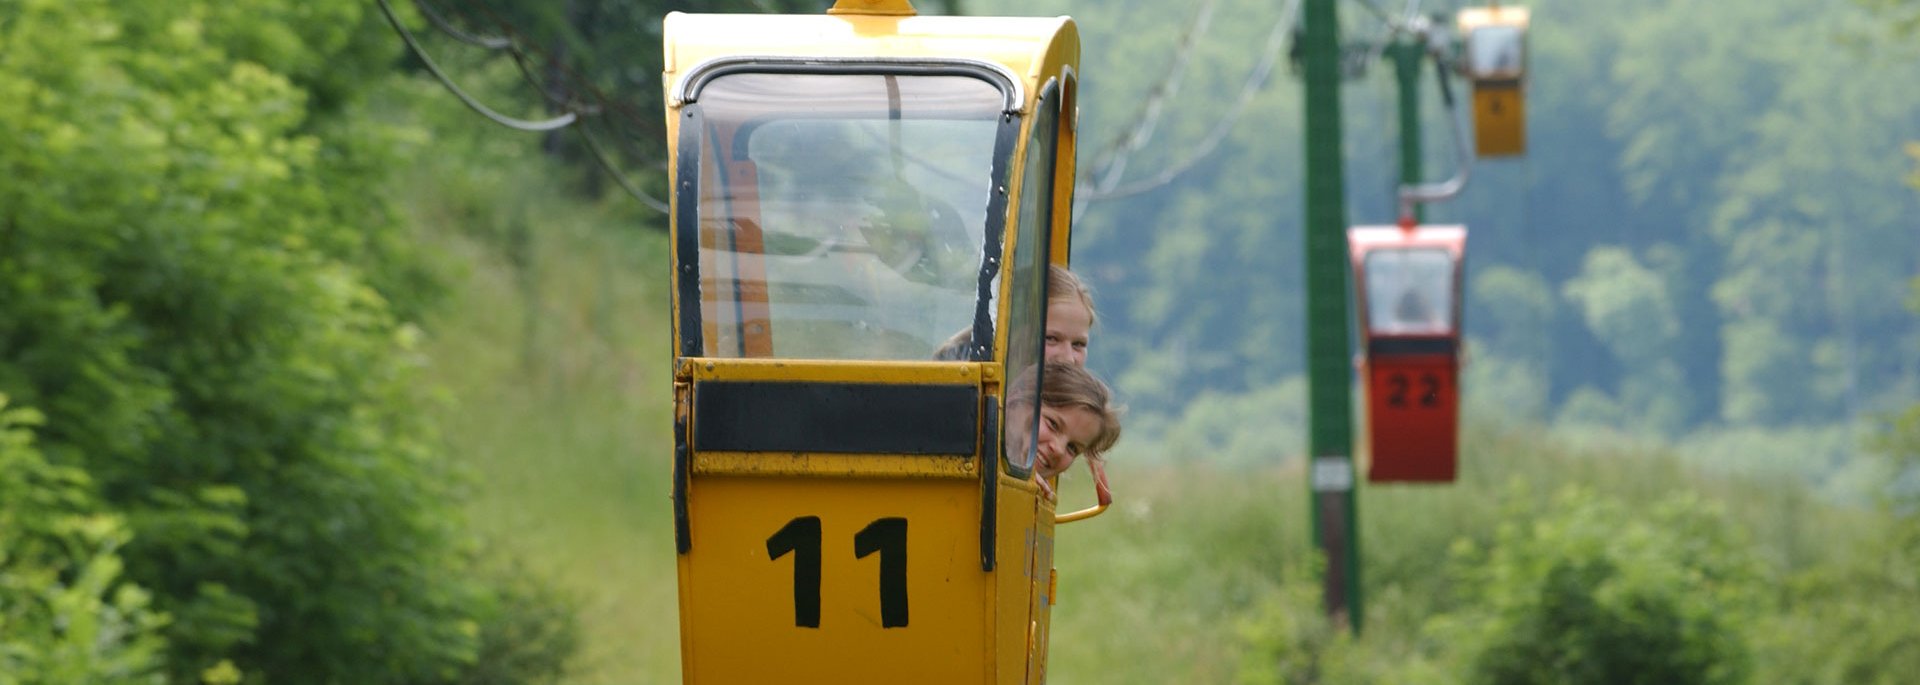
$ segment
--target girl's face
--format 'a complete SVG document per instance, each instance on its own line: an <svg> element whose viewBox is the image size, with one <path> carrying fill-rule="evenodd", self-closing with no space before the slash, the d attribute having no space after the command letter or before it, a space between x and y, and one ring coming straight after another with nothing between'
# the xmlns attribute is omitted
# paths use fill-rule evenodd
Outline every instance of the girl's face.
<svg viewBox="0 0 1920 685"><path fill-rule="evenodd" d="M1045 361L1085 366L1092 317L1085 305L1077 300L1067 299L1054 299L1048 304L1045 338Z"/></svg>
<svg viewBox="0 0 1920 685"><path fill-rule="evenodd" d="M1101 418L1092 410L1081 406L1064 407L1051 405L1042 405L1035 468L1041 477L1052 477L1067 470L1088 444L1098 437L1101 427Z"/></svg>

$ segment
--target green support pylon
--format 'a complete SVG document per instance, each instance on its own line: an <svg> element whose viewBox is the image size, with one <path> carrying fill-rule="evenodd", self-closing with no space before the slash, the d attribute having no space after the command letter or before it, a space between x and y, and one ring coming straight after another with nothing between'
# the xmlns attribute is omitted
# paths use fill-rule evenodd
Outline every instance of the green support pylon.
<svg viewBox="0 0 1920 685"><path fill-rule="evenodd" d="M1349 272L1347 250L1340 92L1340 57L1336 0L1305 0L1300 54L1304 86L1305 198L1304 250L1307 306L1307 362L1309 389L1309 485L1315 545L1325 555L1324 605L1329 616L1358 632L1362 623L1362 613L1351 403L1352 366L1348 330Z"/></svg>

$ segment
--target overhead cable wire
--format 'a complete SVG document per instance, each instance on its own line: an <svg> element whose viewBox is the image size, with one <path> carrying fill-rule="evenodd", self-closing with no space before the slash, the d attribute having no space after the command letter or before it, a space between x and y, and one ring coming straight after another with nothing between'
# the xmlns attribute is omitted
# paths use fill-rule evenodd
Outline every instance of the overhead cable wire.
<svg viewBox="0 0 1920 685"><path fill-rule="evenodd" d="M567 79L555 79L556 83L547 83L534 73L540 65L535 63L532 57L516 47L508 50L508 54L528 84L533 86L550 105L585 116L599 114L602 108L597 105L584 103L572 96L580 90L574 83L580 79L560 61L550 56L545 60L545 65L561 72ZM589 87L596 100L604 101L604 97Z"/></svg>
<svg viewBox="0 0 1920 685"><path fill-rule="evenodd" d="M1154 177L1083 194L1077 193L1076 210L1076 216L1082 211L1086 202L1121 198L1141 194L1168 184L1213 154L1228 135L1235 127L1254 98L1263 88L1284 50L1300 0L1290 0L1270 31L1263 56L1245 81L1235 102L1221 118L1193 153L1180 162L1165 168Z"/></svg>
<svg viewBox="0 0 1920 685"><path fill-rule="evenodd" d="M1122 143L1093 166L1095 170L1084 178L1086 190L1076 192L1074 216L1080 216L1090 202L1136 196L1169 184L1212 154L1237 124L1245 109L1265 84L1284 49L1285 43L1298 11L1299 0L1289 0L1270 33L1265 54L1244 82L1238 99L1197 147L1198 151L1150 178L1122 185L1118 182L1125 169L1128 154L1136 151L1148 141L1157 122L1162 101L1177 89L1179 76L1199 33L1198 29L1189 31L1167 79L1150 95L1147 111ZM1418 15L1420 0L1407 0L1403 14L1397 17L1372 0L1355 0L1384 22L1388 35L1414 30L1425 32L1426 21ZM1374 49L1371 58L1377 58L1384 49ZM1195 29L1203 28L1204 21L1196 20ZM1201 12L1211 11L1211 2ZM1383 47L1387 41L1376 41Z"/></svg>
<svg viewBox="0 0 1920 685"><path fill-rule="evenodd" d="M1397 16L1389 12L1373 0L1353 0L1368 10L1387 25L1390 33L1402 33L1412 31L1420 14L1420 0L1407 0L1402 12Z"/></svg>
<svg viewBox="0 0 1920 685"><path fill-rule="evenodd" d="M1184 36L1166 74L1149 93L1132 126L1095 159L1086 178L1091 182L1093 192L1103 192L1111 189L1124 172L1130 156L1151 140L1167 101L1178 91L1200 35L1204 33L1211 20L1216 1L1208 0L1196 14L1195 19Z"/></svg>
<svg viewBox="0 0 1920 685"><path fill-rule="evenodd" d="M1177 93L1182 85L1185 72L1200 37L1209 27L1216 2L1209 0L1197 13L1177 48L1166 73L1147 95L1133 123L1100 154L1095 157L1089 176L1097 185L1105 178L1116 178L1123 173L1130 155L1150 141L1164 111L1165 103Z"/></svg>
<svg viewBox="0 0 1920 685"><path fill-rule="evenodd" d="M387 0L376 0L386 17L412 51L443 85L472 110L503 126L525 131L540 132L555 130L566 126L577 120L577 115L570 111L554 118L536 121L514 118L492 110L459 88L427 54L397 16Z"/></svg>
<svg viewBox="0 0 1920 685"><path fill-rule="evenodd" d="M431 24L444 33L461 42L493 50L509 49L513 46L510 39L503 37L473 35L454 26L425 0L414 0L414 5Z"/></svg>
<svg viewBox="0 0 1920 685"><path fill-rule="evenodd" d="M527 40L506 20L484 3L476 3L481 11L491 20L501 35L499 46L489 45L482 46L507 52L521 73L524 80L534 87L551 106L585 116L597 115L602 107L561 95L534 72L541 66L521 45L535 43ZM606 100L589 84L583 89L575 84L586 82L584 78L567 67L565 62L541 49L544 65L560 72L566 77L561 85L564 92L575 93L584 90L591 91L598 101ZM467 33L444 21L434 23L444 32L462 42L471 42L462 37ZM425 0L414 0L416 6L431 18L435 14ZM459 12L471 23L477 23L470 14Z"/></svg>
<svg viewBox="0 0 1920 685"><path fill-rule="evenodd" d="M575 129L601 166L617 183L622 189L645 205L661 213L666 213L670 210L668 204L651 196L640 190L621 172L615 166L595 139L587 132L584 126Z"/></svg>
<svg viewBox="0 0 1920 685"><path fill-rule="evenodd" d="M617 166L612 157L596 138L588 130L584 122L576 129L599 166L628 194L646 206L663 214L670 212L668 203L656 198L642 190ZM610 131L614 139L628 144L631 150L631 141L625 136L619 135L617 131ZM664 169L667 162L662 158L657 165ZM636 150L633 155L644 158L644 154Z"/></svg>
<svg viewBox="0 0 1920 685"><path fill-rule="evenodd" d="M1372 0L1353 0L1370 11L1380 19L1387 22L1392 23L1395 19L1380 6Z"/></svg>
<svg viewBox="0 0 1920 685"><path fill-rule="evenodd" d="M563 115L543 122L526 122L498 115L468 96L440 71L400 22L386 0L378 0L389 20L414 52L444 85L470 107L497 123L519 130L538 132L552 131L579 122L582 115L589 116L603 112L603 107L577 104L570 98L554 98L534 75L527 56L511 38L476 37L459 29L420 0L416 0L416 5L435 27L458 40L495 50L506 50L514 59L524 78L544 94L551 103L566 110ZM650 208L663 213L668 212L668 205L638 189L632 181L618 169L599 142L582 127L578 132L596 161L623 190ZM602 103L607 101L604 95L589 86L586 90ZM570 77L579 78L555 62Z"/></svg>
<svg viewBox="0 0 1920 685"><path fill-rule="evenodd" d="M1405 34L1424 36L1429 29L1430 21L1418 14L1419 0L1409 0L1402 15L1395 16L1371 0L1355 0L1380 19L1377 25L1369 25L1368 37L1357 41L1365 50L1342 51L1342 72L1356 76L1364 72L1366 66L1383 58L1398 36Z"/></svg>
<svg viewBox="0 0 1920 685"><path fill-rule="evenodd" d="M538 92L552 106L585 117L597 116L612 109L651 133L661 130L661 125L656 118L641 115L632 105L609 98L587 79L546 50L535 49L544 58L538 61L560 73L560 87L567 92L581 94L581 98L556 96L553 88L534 72L541 66L523 45L538 45L523 35L508 21L483 2L473 3L495 26L506 42L503 48L514 61L524 80ZM470 23L481 23L469 13L454 9ZM415 5L427 10L425 0L415 0ZM458 32L448 21L443 31Z"/></svg>

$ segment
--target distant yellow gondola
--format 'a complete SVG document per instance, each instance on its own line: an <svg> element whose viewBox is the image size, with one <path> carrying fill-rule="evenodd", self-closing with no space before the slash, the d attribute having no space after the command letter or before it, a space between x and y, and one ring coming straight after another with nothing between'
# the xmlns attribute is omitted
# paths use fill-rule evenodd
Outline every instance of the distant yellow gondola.
<svg viewBox="0 0 1920 685"><path fill-rule="evenodd" d="M1047 264L1066 262L1070 233L1079 37L1069 18L921 17L903 0L842 0L823 16L669 14L664 24L666 108L670 154L675 380L675 470L673 479L683 676L686 683L1039 683L1045 681L1055 522L1069 520L1033 481L1033 411L1008 412L1004 399L1016 383L1039 383Z"/></svg>
<svg viewBox="0 0 1920 685"><path fill-rule="evenodd" d="M1473 86L1476 153L1483 157L1523 155L1526 144L1525 85L1528 59L1526 38L1529 20L1529 8L1495 5L1487 7L1462 9L1457 16L1457 25L1465 41L1462 70Z"/></svg>

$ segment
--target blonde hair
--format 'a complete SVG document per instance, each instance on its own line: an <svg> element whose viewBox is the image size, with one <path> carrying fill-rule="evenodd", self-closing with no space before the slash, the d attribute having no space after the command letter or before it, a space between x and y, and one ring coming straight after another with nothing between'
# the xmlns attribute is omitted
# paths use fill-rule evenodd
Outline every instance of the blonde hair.
<svg viewBox="0 0 1920 685"><path fill-rule="evenodd" d="M1084 306L1088 311L1090 324L1097 322L1097 315L1090 290L1078 276L1065 267L1057 264L1049 264L1048 299L1049 304L1062 301L1072 302L1076 301Z"/></svg>
<svg viewBox="0 0 1920 685"><path fill-rule="evenodd" d="M1085 408L1099 419L1100 428L1095 437L1082 446L1082 456L1097 460L1117 442L1121 435L1121 417L1125 410L1113 403L1110 387L1082 366L1061 362L1047 362L1038 392L1041 405L1068 408ZM1008 389L1006 404L1011 407L1017 404L1032 404L1035 390L1032 375L1040 367L1028 367Z"/></svg>
<svg viewBox="0 0 1920 685"><path fill-rule="evenodd" d="M1090 290L1077 276L1065 267L1055 264L1049 264L1048 281L1048 305L1057 302L1077 302L1087 308L1089 325L1097 323L1097 315ZM939 361L965 361L970 359L968 346L971 342L972 329L968 327L958 331L936 348L932 359Z"/></svg>

